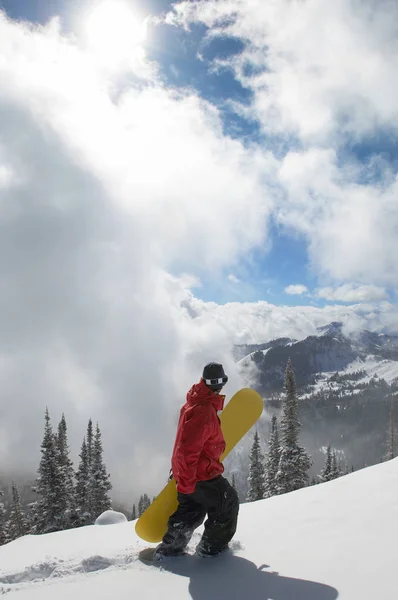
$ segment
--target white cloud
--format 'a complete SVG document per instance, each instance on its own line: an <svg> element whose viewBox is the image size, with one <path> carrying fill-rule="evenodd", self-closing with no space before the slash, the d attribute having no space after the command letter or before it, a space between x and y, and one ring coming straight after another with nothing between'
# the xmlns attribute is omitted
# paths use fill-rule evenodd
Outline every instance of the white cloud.
<svg viewBox="0 0 398 600"><path fill-rule="evenodd" d="M121 63L97 65L78 37L62 35L57 18L44 27L12 22L0 12L0 124L2 152L18 184L0 187L0 263L2 274L0 285L0 372L3 412L0 424L1 449L0 464L11 469L23 458L25 469L37 469L45 405L56 424L65 411L73 450L78 451L89 416L100 421L108 463L117 491L121 482L130 482L138 495L144 489L156 493L156 483L167 470L178 410L188 387L199 378L204 362L221 359L230 373L230 392L241 385L230 356L230 342L221 324L196 320L181 290L200 284L188 271L196 265L206 273L233 264L246 250L265 241L267 218L273 203L263 186L264 173L276 171L273 157L223 136L218 111L191 91L167 89L142 65ZM175 263L188 274L178 280L167 275L166 268Z"/></svg>
<svg viewBox="0 0 398 600"><path fill-rule="evenodd" d="M318 327L326 325L334 321L339 321L343 323L346 330L352 332L360 329L398 331L398 318L396 307L388 302L384 301L372 303L360 303L347 306L339 304L325 306L321 308L308 305L302 306L279 306L263 301L253 303L245 302L232 302L221 305L206 303L196 298L191 294L187 294L184 305L189 307L197 323L201 326L212 323L216 327L221 326L228 338L230 344L245 344L266 342L279 337L289 336L296 339L302 339L309 335L313 335Z"/></svg>
<svg viewBox="0 0 398 600"><path fill-rule="evenodd" d="M308 287L302 284L292 284L288 286L287 286L284 291L288 294L293 295L299 295L308 294Z"/></svg>
<svg viewBox="0 0 398 600"><path fill-rule="evenodd" d="M12 172L8 167L4 165L0 165L0 188L9 186L13 179L13 175Z"/></svg>
<svg viewBox="0 0 398 600"><path fill-rule="evenodd" d="M348 302L346 303L370 302L379 301L388 299L387 291L383 288L372 285L363 285L345 284L336 288L328 287L321 288L316 291L316 295L320 298L323 298L331 301Z"/></svg>
<svg viewBox="0 0 398 600"><path fill-rule="evenodd" d="M228 280L232 282L233 284L237 284L240 283L240 279L233 274L232 273L228 275Z"/></svg>
<svg viewBox="0 0 398 600"><path fill-rule="evenodd" d="M350 148L363 142L368 149L374 139L396 139L398 132L398 105L396 101L396 73L398 69L398 4L389 2L374 3L370 0L358 4L338 0L334 2L275 0L265 2L232 0L221 1L199 1L178 3L168 17L169 22L186 26L200 22L208 27L208 38L230 35L245 41L243 53L223 60L223 67L229 67L242 84L253 92L253 100L250 106L241 107L241 111L258 122L270 141L281 140L293 148L282 158L277 178L280 189L275 201L275 217L280 224L303 235L308 244L309 256L315 273L337 281L365 281L378 286L394 286L398 276L398 264L394 257L398 254L398 187L395 168L382 157L373 157L361 163L348 153L340 154L348 142Z"/></svg>
<svg viewBox="0 0 398 600"><path fill-rule="evenodd" d="M309 244L309 254L313 264L317 271L338 281L347 279L366 280L375 285L391 285L396 281L398 274L398 265L393 258L398 250L398 239L395 233L398 223L398 205L396 201L398 190L397 180L387 181L382 184L359 184L350 178L351 164L339 168L336 153L331 150L312 149L305 152L297 153L290 152L283 161L280 173L280 180L286 192L288 200L278 208L278 220L288 227L298 230L306 236Z"/></svg>
<svg viewBox="0 0 398 600"><path fill-rule="evenodd" d="M184 2L177 4L168 18L169 22L187 25L194 22L202 22L210 28L209 37L231 35L247 42L246 51L231 60L231 65L238 78L255 92L254 115L260 118L266 131L296 132L305 141L328 141L331 133L339 134L353 131L357 133L372 132L375 125L398 125L398 109L393 97L396 90L394 74L398 65L397 18L397 6L388 2L376 4L368 0L356 5L340 0L330 3L315 0L293 3L288 0L271 0L265 3L254 1L226 0L222 3L215 0L198 0L194 3Z"/></svg>
<svg viewBox="0 0 398 600"><path fill-rule="evenodd" d="M8 156L7 158L5 150L1 144L1 138L0 141L0 190L16 184L17 183L17 179L14 168L9 163Z"/></svg>

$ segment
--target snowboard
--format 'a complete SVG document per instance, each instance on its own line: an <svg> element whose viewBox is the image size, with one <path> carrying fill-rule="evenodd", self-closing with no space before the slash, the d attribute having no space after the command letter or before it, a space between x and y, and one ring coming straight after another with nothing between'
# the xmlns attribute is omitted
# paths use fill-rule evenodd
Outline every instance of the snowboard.
<svg viewBox="0 0 398 600"><path fill-rule="evenodd" d="M244 388L234 394L220 414L220 421L226 445L225 451L220 458L221 462L227 456L234 447L258 420L263 410L263 401L260 395L254 390L250 388ZM167 523L170 516L174 513L178 506L176 484L175 480L171 479L151 504L136 522L135 530L138 536L144 540L153 543L160 542L167 530Z"/></svg>

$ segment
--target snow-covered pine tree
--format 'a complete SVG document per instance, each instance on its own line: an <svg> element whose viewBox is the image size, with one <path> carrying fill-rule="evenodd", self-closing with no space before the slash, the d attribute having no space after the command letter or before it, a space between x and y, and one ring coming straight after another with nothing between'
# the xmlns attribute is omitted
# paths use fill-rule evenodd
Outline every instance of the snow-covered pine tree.
<svg viewBox="0 0 398 600"><path fill-rule="evenodd" d="M81 526L93 523L95 519L98 515L94 516L94 505L95 501L93 497L93 492L95 485L93 481L93 468L94 444L95 444L92 419L90 418L88 422L87 431L82 443L80 455L80 462L77 471L75 475L76 479L75 497L76 517L77 524Z"/></svg>
<svg viewBox="0 0 398 600"><path fill-rule="evenodd" d="M278 423L276 415L273 415L271 422L271 426L270 435L268 443L268 452L265 459L265 497L267 498L277 494L276 476L278 471L281 450L280 447Z"/></svg>
<svg viewBox="0 0 398 600"><path fill-rule="evenodd" d="M138 517L140 517L150 505L151 503L149 496L145 493L140 497L138 505Z"/></svg>
<svg viewBox="0 0 398 600"><path fill-rule="evenodd" d="M338 478L342 475L341 471L339 467L336 450L332 451L331 459L331 463L330 480L332 480Z"/></svg>
<svg viewBox="0 0 398 600"><path fill-rule="evenodd" d="M139 500L138 507L138 515L139 517L145 512L146 508L145 500L144 499L144 495L141 495Z"/></svg>
<svg viewBox="0 0 398 600"><path fill-rule="evenodd" d="M146 494L144 494L143 497L143 505L144 511L150 506L151 502L151 501L148 495Z"/></svg>
<svg viewBox="0 0 398 600"><path fill-rule="evenodd" d="M41 458L38 470L38 476L34 490L39 496L38 500L32 504L32 533L36 534L53 532L59 530L62 519L62 512L63 506L61 490L61 475L57 457L57 452L55 440L51 424L49 413L47 408L45 414L45 428L43 440L41 446Z"/></svg>
<svg viewBox="0 0 398 600"><path fill-rule="evenodd" d="M22 508L21 509L20 496L18 490L14 482L12 482L12 503L9 518L6 525L7 533L9 541L14 540L27 534L28 532L28 526Z"/></svg>
<svg viewBox="0 0 398 600"><path fill-rule="evenodd" d="M324 467L321 472L320 477L322 482L330 481L331 479L332 465L332 451L330 443L329 443L326 450Z"/></svg>
<svg viewBox="0 0 398 600"><path fill-rule="evenodd" d="M77 518L75 510L74 479L74 475L73 464L69 457L69 450L67 436L67 424L63 413L61 420L58 426L58 432L56 438L57 459L60 471L60 494L62 506L59 527L61 529L67 529L77 524Z"/></svg>
<svg viewBox="0 0 398 600"><path fill-rule="evenodd" d="M132 515L131 520L136 520L137 518L136 504L134 503L133 502Z"/></svg>
<svg viewBox="0 0 398 600"><path fill-rule="evenodd" d="M90 473L90 486L89 491L90 507L90 511L93 519L95 519L103 512L111 508L111 501L108 493L112 488L110 481L110 477L103 462L103 450L100 430L97 423L92 452L92 459Z"/></svg>
<svg viewBox="0 0 398 600"><path fill-rule="evenodd" d="M265 486L264 457L261 452L259 436L257 430L254 435L253 443L249 457L250 459L250 463L248 481L249 486L247 496L247 501L256 501L264 498Z"/></svg>
<svg viewBox="0 0 398 600"><path fill-rule="evenodd" d="M285 378L285 394L282 405L283 411L283 415L281 421L281 452L278 470L276 478L276 485L278 494L282 494L305 487L308 483L309 477L308 472L311 465L311 459L302 446L299 446L299 432L301 426L298 417L298 402L294 374L290 358L287 364Z"/></svg>
<svg viewBox="0 0 398 600"><path fill-rule="evenodd" d="M387 438L386 451L384 458L385 461L390 460L396 457L396 434L394 412L394 405L392 400L391 402L388 432Z"/></svg>
<svg viewBox="0 0 398 600"><path fill-rule="evenodd" d="M93 520L90 512L89 495L89 485L90 469L88 459L88 452L86 438L84 437L81 448L81 451L79 455L80 461L77 471L75 475L76 479L75 495L76 525L80 526L90 524Z"/></svg>
<svg viewBox="0 0 398 600"><path fill-rule="evenodd" d="M0 489L0 546L3 545L8 542L7 536L6 525L6 519L5 508L3 503L1 500L3 493Z"/></svg>
<svg viewBox="0 0 398 600"><path fill-rule="evenodd" d="M344 451L343 454L339 459L338 464L339 470L341 475L347 475L350 471L348 461L345 456Z"/></svg>
<svg viewBox="0 0 398 600"><path fill-rule="evenodd" d="M92 458L93 454L93 445L94 441L93 426L91 418L90 417L88 424L86 437L87 449L87 456L88 468L91 469Z"/></svg>
<svg viewBox="0 0 398 600"><path fill-rule="evenodd" d="M140 517L143 513L143 495L141 495L138 504L138 517Z"/></svg>

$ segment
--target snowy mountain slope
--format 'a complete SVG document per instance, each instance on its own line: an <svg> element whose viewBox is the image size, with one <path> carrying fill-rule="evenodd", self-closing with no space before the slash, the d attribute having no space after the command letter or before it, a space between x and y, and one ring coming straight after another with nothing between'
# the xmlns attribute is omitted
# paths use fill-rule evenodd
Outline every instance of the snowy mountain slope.
<svg viewBox="0 0 398 600"><path fill-rule="evenodd" d="M333 371L318 373L315 379L315 383L310 384L306 387L306 391L298 394L300 399L310 398L312 394L331 390L338 391L341 397L348 396L359 393L364 385L368 385L372 379L383 379L390 385L398 379L398 361L391 361L384 359L380 359L372 355L368 355L363 359L356 359L339 372L340 380L336 378L336 372ZM345 386L344 382L350 384Z"/></svg>
<svg viewBox="0 0 398 600"><path fill-rule="evenodd" d="M275 392L281 391L287 359L291 358L298 388L309 386L305 392L307 397L311 391L320 391L337 371L340 375L348 375L361 371L361 376L355 379L360 384L367 384L373 377L385 379L389 384L398 378L398 337L364 330L351 335L344 333L342 323L334 323L318 328L317 333L299 341L295 341L288 338L281 338L264 344L238 347L235 351L235 356L240 356L238 363L244 377L246 371L252 374L254 364L257 368L258 377L257 388L266 395ZM250 350L245 356L241 356L245 350ZM347 382L352 378L347 377Z"/></svg>
<svg viewBox="0 0 398 600"><path fill-rule="evenodd" d="M281 496L241 506L239 524L232 552L211 560L188 556L164 561L157 566L146 565L139 560L139 551L149 545L135 536L133 523L90 527L40 536L28 536L0 548L0 592L18 600L69 600L73 598L135 600L165 598L203 600L335 600L396 600L398 593L395 546L398 535L398 459L345 476L337 480ZM189 547L192 552L199 538L197 532Z"/></svg>
<svg viewBox="0 0 398 600"><path fill-rule="evenodd" d="M264 439L268 440L270 415L275 414L280 417L282 400L284 396L284 379L287 360L291 359L296 379L302 442L314 460L310 476L316 476L324 465L324 455L321 449L330 444L337 450L345 467L361 468L368 465L379 463L385 454L391 407L398 420L398 404L391 403L398 395L398 336L364 330L349 333L341 323L333 322L317 329L316 334L299 341L281 339L269 343L266 350L260 345L257 350L252 345L250 354L238 362L243 379L263 395L265 403L265 417L269 420L265 424L260 422L258 426ZM242 487L240 475L236 478Z"/></svg>
<svg viewBox="0 0 398 600"><path fill-rule="evenodd" d="M233 355L236 361L238 362L257 351L261 351L265 354L270 348L277 346L287 346L288 344L296 341L289 338L280 338L261 344L247 344L235 346L233 350Z"/></svg>

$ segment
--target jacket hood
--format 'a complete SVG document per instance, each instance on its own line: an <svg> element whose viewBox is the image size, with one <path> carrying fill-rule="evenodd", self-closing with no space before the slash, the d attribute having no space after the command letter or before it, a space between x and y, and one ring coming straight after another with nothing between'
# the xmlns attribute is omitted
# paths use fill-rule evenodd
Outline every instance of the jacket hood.
<svg viewBox="0 0 398 600"><path fill-rule="evenodd" d="M191 405L196 404L206 404L211 403L215 407L216 411L223 410L225 398L225 395L217 394L212 391L205 383L202 378L198 384L194 384L188 392L186 397L187 403Z"/></svg>

